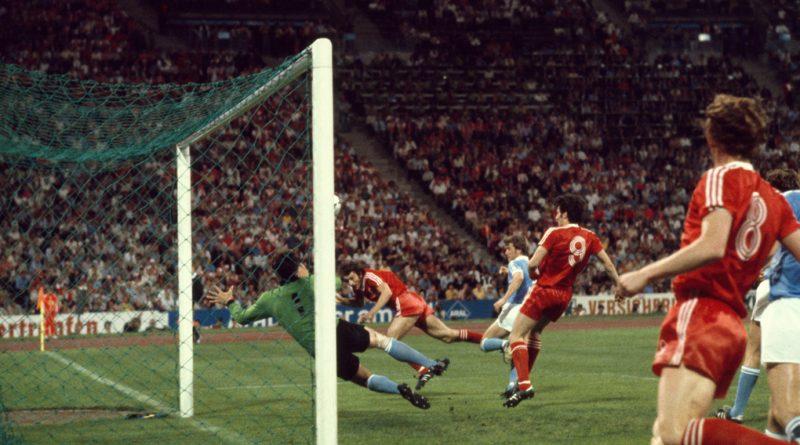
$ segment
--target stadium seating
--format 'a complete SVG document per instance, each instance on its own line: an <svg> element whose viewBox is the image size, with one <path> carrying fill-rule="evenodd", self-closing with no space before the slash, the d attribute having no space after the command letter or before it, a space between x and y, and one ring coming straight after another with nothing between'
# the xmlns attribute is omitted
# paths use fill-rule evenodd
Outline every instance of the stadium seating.
<svg viewBox="0 0 800 445"><path fill-rule="evenodd" d="M549 15L536 13L554 2L538 0L535 5L484 1L469 7L456 1L390 2L375 0L361 4L376 17L380 16L417 45L409 58L382 53L368 62L344 60L339 77L343 106L363 113L370 126L412 176L423 182L432 195L495 253L504 234L519 230L536 240L550 223L548 200L565 190L585 194L590 204L589 226L596 229L623 271L664 255L677 246L685 204L702 166L695 161L705 148L696 118L711 96L718 91L762 96L774 120L761 169L781 165L797 168L799 155L797 115L790 107L797 76L797 55L780 49L772 53L789 85L785 97L771 97L727 58L713 58L700 62L669 54L649 62L635 42L582 0L559 2ZM223 48L211 44L197 52L154 51L143 30L111 1L15 2L14 8L0 9L0 22L15 20L20 38L3 40L2 59L34 69L100 81L157 82L215 81L261 69L264 62L251 51L253 43ZM339 259L366 259L378 266L393 267L430 298L444 298L447 287L462 297L502 292L504 280L474 258L462 240L436 223L425 209L419 208L341 141L337 147L337 192L346 198L338 232ZM30 295L40 282L62 287L72 310L142 308L169 309L172 299L170 286L164 286L165 266L154 260L130 271L139 281L125 284L127 295L110 291L121 286L101 263L69 266L90 271L77 281L59 283L52 271L67 259L45 256L29 249L35 239L5 219L0 225L0 312L30 311ZM255 219L248 224L271 228L262 236L250 233L251 245L243 246L231 240L249 237L237 232L228 239L209 239L199 271L209 281L225 279L242 283L251 297L274 279L258 256L279 244L289 228ZM0 181L3 189L17 191L3 204L23 213L35 214L61 184L57 176L42 174L39 188L22 186L26 179L5 170ZM247 199L230 203L225 196L195 195L201 215L205 204L225 209L204 222L209 233L239 213L247 214L261 197L251 188ZM158 258L160 241L141 235L123 242L139 258ZM610 290L599 269L580 278L577 294ZM536 28L523 42L512 42L508 34L485 31L500 21L516 32ZM270 47L294 50L312 36L306 32L301 39L282 40L269 34ZM165 2L166 8L196 7L207 12L216 2ZM234 176L235 165L222 165L213 181ZM143 235L147 227L117 227L117 231ZM777 20L789 23L797 13L789 7ZM51 230L40 221L25 230ZM247 8L259 8L262 2L246 0ZM662 291L669 284L663 281L654 288Z"/></svg>
<svg viewBox="0 0 800 445"><path fill-rule="evenodd" d="M166 310L174 308L174 283L168 282L173 272L161 258L174 256L171 238L161 239L147 224L126 219L125 214L146 204L134 198L125 206L109 207L106 220L117 222L89 238L86 224L79 220L88 205L103 196L113 196L120 185L110 180L94 190L85 190L76 204L57 199L59 192L68 193L65 179L52 171L31 179L30 171L16 170L2 164L1 188L14 191L3 203L3 211L19 215L14 219L3 219L0 228L0 313L18 313L32 310L31 302L40 283L52 288L63 298L64 311L151 309ZM2 48L3 59L34 69L111 82L174 82L219 80L263 68L261 60L241 52L223 51L159 53L148 49L145 42L133 37L142 30L111 2L87 3L82 1L19 3L10 15L0 20L18 20L27 37ZM337 237L340 259L364 259L379 267L392 267L402 273L411 283L436 300L451 283L471 299L474 287L495 289L494 276L472 256L462 240L433 221L428 211L415 206L412 199L381 179L373 167L360 160L343 141L337 145L337 190L345 200ZM236 200L216 188L223 182L239 177L242 163L227 157L221 164L213 153L204 153L194 166L199 171L212 171L197 184L194 207L200 226L194 237L205 249L195 270L209 282L238 282L248 299L254 297L257 291L276 284L262 257L287 239L292 224L275 224L281 219L253 208L269 199L254 186L243 186L244 199ZM156 195L172 188L166 166L149 166L141 178L161 178L157 182L133 184L134 189L146 188ZM43 29L41 23L52 23L55 16L67 16L72 39L55 39L60 29ZM46 252L33 247L52 230L59 233ZM45 210L65 215L60 222L33 218ZM248 139L269 133L268 128L256 133L242 132ZM231 228L219 238L210 237L221 227ZM266 227L265 233L247 233L253 227ZM287 174L285 188L293 187L292 175ZM223 135L233 143L236 134ZM403 230L389 234L389 228ZM70 241L72 251L64 247Z"/></svg>
<svg viewBox="0 0 800 445"><path fill-rule="evenodd" d="M786 135L782 129L793 114L781 101L759 90L754 80L727 58L710 58L699 63L682 56L664 55L650 62L640 55L640 49L598 14L570 15L571 29L596 30L579 33L567 46L554 38L545 52L517 46L504 65L488 46L473 59L486 58L498 62L480 70L470 69L460 55L444 51L422 62L414 58L378 57L368 64L352 63L354 89L358 91L370 126L406 168L493 250L510 231L523 230L536 240L552 221L546 216L547 200L564 191L573 191L588 196L591 213L590 223L609 243L608 249L625 271L677 249L685 205L702 167L697 161L705 149L699 123L700 111L716 92L763 96L776 121L761 168L779 165L797 166L796 157L785 155ZM578 292L594 293L609 288L599 268L579 282ZM448 29L449 19L435 20L428 14L424 23L431 29ZM655 286L656 291L668 288L667 281Z"/></svg>

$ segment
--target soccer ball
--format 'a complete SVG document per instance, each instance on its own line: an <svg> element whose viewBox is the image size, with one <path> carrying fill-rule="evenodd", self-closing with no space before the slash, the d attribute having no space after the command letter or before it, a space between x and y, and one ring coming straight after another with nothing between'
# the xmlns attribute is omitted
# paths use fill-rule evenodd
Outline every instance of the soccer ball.
<svg viewBox="0 0 800 445"><path fill-rule="evenodd" d="M341 202L340 198L336 195L334 195L333 198L333 202L334 214L338 216L339 213L341 208Z"/></svg>

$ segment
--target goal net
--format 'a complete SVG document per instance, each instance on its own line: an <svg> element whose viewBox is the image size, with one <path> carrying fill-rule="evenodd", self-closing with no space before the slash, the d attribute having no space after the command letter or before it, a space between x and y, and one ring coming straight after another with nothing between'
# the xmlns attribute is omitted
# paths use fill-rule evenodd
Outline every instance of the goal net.
<svg viewBox="0 0 800 445"><path fill-rule="evenodd" d="M220 82L205 84L105 84L28 71L12 65L0 65L0 296L0 400L7 430L24 443L245 443L336 443L334 263L332 58L330 42L322 39L276 68ZM240 326L225 307L209 308L201 301L213 287L230 288L244 307L280 284L272 264L288 250L314 273L314 316L316 361L271 318Z"/></svg>

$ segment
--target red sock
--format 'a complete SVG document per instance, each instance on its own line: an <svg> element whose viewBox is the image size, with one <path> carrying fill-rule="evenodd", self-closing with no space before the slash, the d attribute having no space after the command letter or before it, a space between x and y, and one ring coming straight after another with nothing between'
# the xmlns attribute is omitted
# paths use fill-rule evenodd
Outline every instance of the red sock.
<svg viewBox="0 0 800 445"><path fill-rule="evenodd" d="M412 368L416 370L418 375L423 372L427 370L427 368L421 365L414 363L408 363Z"/></svg>
<svg viewBox="0 0 800 445"><path fill-rule="evenodd" d="M511 343L510 347L512 352L513 362L518 375L519 390L525 390L531 387L528 364L529 360L527 347L524 341L521 340Z"/></svg>
<svg viewBox="0 0 800 445"><path fill-rule="evenodd" d="M459 341L465 341L478 344L482 341L482 334L474 331L470 331L466 329L460 329L459 332Z"/></svg>
<svg viewBox="0 0 800 445"><path fill-rule="evenodd" d="M764 445L786 445L786 442L770 438L760 432L726 420L713 418L706 418L702 419L692 419L689 423L683 437L681 445L751 445L755 444Z"/></svg>
<svg viewBox="0 0 800 445"><path fill-rule="evenodd" d="M530 337L527 345L529 358L528 359L528 366L529 370L532 369L535 362L541 349L541 341L539 335L533 332Z"/></svg>

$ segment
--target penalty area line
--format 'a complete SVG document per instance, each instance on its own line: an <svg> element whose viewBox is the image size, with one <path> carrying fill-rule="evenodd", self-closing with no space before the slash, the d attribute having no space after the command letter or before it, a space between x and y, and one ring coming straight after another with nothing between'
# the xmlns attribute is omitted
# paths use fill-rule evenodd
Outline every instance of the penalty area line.
<svg viewBox="0 0 800 445"><path fill-rule="evenodd" d="M171 415L179 415L178 411L159 400L131 388L125 385L104 377L88 369L74 361L54 351L46 351L45 354L50 357L88 377L95 381L103 384L131 398L149 406L159 411L165 412ZM240 435L236 433L208 423L200 421L194 418L176 418L187 421L191 426L202 431L216 434L227 442L236 443L253 443Z"/></svg>

